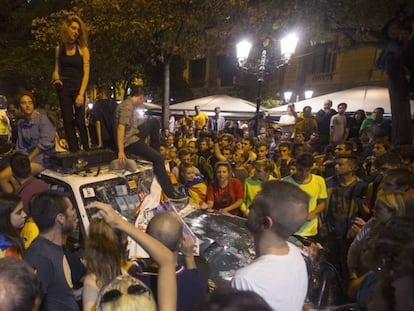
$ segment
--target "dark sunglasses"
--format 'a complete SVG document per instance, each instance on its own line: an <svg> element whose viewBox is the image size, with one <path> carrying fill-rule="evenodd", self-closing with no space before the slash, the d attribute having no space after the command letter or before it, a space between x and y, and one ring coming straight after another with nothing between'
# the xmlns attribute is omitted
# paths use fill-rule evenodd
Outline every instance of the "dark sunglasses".
<svg viewBox="0 0 414 311"><path fill-rule="evenodd" d="M101 305L105 303L116 301L118 299L123 295L123 293L117 289L114 289L107 292L103 295L100 303ZM149 290L149 289L142 285L138 284L139 285L133 285L129 286L127 290L127 294L132 295L140 295L150 291Z"/></svg>

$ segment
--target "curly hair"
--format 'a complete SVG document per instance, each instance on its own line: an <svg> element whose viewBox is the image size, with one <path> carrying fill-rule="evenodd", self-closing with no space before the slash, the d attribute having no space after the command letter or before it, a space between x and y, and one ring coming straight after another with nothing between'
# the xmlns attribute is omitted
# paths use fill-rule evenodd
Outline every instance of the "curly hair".
<svg viewBox="0 0 414 311"><path fill-rule="evenodd" d="M35 108L36 106L36 100L34 94L32 92L25 90L18 92L16 99L17 99L17 102L20 106L20 102L23 96L29 96L32 101Z"/></svg>
<svg viewBox="0 0 414 311"><path fill-rule="evenodd" d="M61 38L63 43L67 43L68 42L69 32L68 30L70 26L73 22L77 23L79 26L79 34L76 44L80 47L88 47L88 34L85 23L83 22L81 18L75 15L72 15L67 18L62 25L61 30Z"/></svg>

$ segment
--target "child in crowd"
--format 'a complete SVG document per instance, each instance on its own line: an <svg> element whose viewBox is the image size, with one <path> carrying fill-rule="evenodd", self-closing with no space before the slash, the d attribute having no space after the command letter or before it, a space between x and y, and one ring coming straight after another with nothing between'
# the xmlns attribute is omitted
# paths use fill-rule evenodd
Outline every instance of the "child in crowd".
<svg viewBox="0 0 414 311"><path fill-rule="evenodd" d="M201 206L201 205L205 204L206 200L207 190L207 186L203 179L198 175L196 173L196 168L191 164L185 163L180 164L180 172L179 179L182 185L183 185L183 189L186 195L193 199L197 205Z"/></svg>

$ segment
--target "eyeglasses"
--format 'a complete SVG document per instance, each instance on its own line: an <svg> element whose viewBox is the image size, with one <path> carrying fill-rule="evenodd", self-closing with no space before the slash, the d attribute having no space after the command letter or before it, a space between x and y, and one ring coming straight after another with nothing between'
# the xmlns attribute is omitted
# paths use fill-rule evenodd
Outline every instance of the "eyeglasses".
<svg viewBox="0 0 414 311"><path fill-rule="evenodd" d="M123 294L122 292L117 289L112 289L104 294L100 302L101 305L105 303L113 302L119 299ZM127 292L128 295L141 295L146 293L149 292L149 289L142 285L138 284L136 285L132 285L128 287Z"/></svg>

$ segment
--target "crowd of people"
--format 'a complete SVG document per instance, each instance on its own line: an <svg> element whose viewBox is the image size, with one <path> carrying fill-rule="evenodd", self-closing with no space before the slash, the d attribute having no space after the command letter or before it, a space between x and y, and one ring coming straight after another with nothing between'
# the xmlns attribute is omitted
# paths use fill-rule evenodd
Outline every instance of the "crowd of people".
<svg viewBox="0 0 414 311"><path fill-rule="evenodd" d="M363 109L348 115L346 102L339 103L336 111L329 99L315 115L309 105L298 114L293 104L287 105L287 113L269 126L257 127L245 122L226 120L217 106L211 118L196 105L193 113L184 110L182 117L161 132L159 120L136 113L146 98L143 88L134 86L121 104L112 106L104 90L96 107L97 145L113 149L117 154L118 165L124 165L132 158L143 158L153 163L153 171L167 198L172 201L187 202L190 198L197 208L206 212L245 218L255 244L256 258L252 263L236 272L229 288L219 288L209 294L207 278L194 262L192 241L183 232L183 222L174 213L162 213L152 219L145 234L117 214L110 205L100 202L90 203L86 208L95 211L82 252L74 252L67 247L67 240L77 223L77 211L69 195L48 190L47 184L34 176L45 168L45 158L55 151L56 129L48 117L38 112L33 93L21 92L17 99L20 112L11 103L8 107L8 115L1 116L0 141L15 141L15 152L10 158L9 165L0 171L0 305L9 310L167 310L227 310L232 304L239 310L302 310L306 302L309 275L301 251L288 240L293 235L323 246L328 261L334 266L342 286L340 302L355 302L360 310L414 310L414 247L414 154L412 146L393 146L390 140L391 126L380 106L368 117ZM89 76L89 54L86 29L81 19L73 15L62 25L62 43L57 47L53 82L58 92L63 118L63 126L70 153L90 149L84 114L85 94ZM127 236L138 242L152 258L150 262L130 262L125 251ZM259 133L252 132L252 128L260 128Z"/></svg>
<svg viewBox="0 0 414 311"><path fill-rule="evenodd" d="M196 106L193 118L187 111L171 131L159 131L159 122L154 118L143 118L133 112L145 99L143 88L133 87L128 98L115 109L117 151L120 164L131 157L140 156L153 162L155 175L170 199L190 198L200 210L231 216L245 217L255 243L256 257L252 264L236 272L231 283L232 289L217 289L211 297L206 276L196 266L192 252L192 244L182 231L182 220L172 213L159 214L150 222L147 234L141 232L117 215L109 205L97 201L86 208L97 209L97 218L92 218L83 253L72 253L65 245L65 240L76 224L77 214L70 197L47 190L47 184L33 176L42 169L42 158L53 148L54 132L52 123L34 110L34 97L27 92L20 95L20 109L25 117L18 124L16 152L10 159L10 166L0 173L12 177L11 191L5 191L0 196L1 219L0 228L2 257L22 258L37 271L32 290L33 304L46 306L51 310L94 310L135 310L137 305L146 310L196 310L206 303L226 303L218 298L226 291L230 296L247 291L266 310L301 310L305 304L309 277L301 252L287 239L294 235L322 244L329 262L334 265L342 284L341 302L356 302L360 310L379 310L378 301L383 301L381 310L408 310L412 299L407 296L407 286L413 290L411 237L414 231L413 189L414 185L412 146L393 147L390 141L389 121L383 118L383 108L376 108L370 118L360 109L351 116L345 115L346 103L338 104L338 114L329 100L314 117L309 107L297 115L289 104L290 123L285 120L262 129L257 137L252 136L248 125L238 126L220 116L220 107L215 108L215 116L210 118ZM151 255L152 263L130 262L125 253L126 235L136 240ZM29 266L8 260L11 269L19 264L25 272ZM179 261L179 252L184 253L184 262ZM33 237L33 223L37 230ZM0 286L0 291L11 290Z"/></svg>

